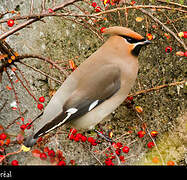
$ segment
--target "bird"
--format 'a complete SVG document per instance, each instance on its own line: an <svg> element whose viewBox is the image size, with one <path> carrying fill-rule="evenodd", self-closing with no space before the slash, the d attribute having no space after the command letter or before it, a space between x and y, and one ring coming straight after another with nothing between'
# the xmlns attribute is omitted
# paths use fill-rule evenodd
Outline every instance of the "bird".
<svg viewBox="0 0 187 180"><path fill-rule="evenodd" d="M35 125L35 129L33 133L25 139L24 144L27 147L31 147L36 143L38 138L65 124L69 124L72 127L77 129L88 130L94 129L94 127L123 103L134 84L138 73L138 56L142 47L151 43L149 40L147 40L141 35L127 27L117 26L113 26L104 29L102 33L110 36L103 45L74 70L66 79L50 100L43 113L41 120Z"/></svg>

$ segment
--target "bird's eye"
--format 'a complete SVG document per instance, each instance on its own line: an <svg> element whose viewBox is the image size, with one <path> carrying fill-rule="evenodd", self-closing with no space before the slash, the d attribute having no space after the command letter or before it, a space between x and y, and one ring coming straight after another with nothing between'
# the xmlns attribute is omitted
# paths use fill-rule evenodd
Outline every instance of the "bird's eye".
<svg viewBox="0 0 187 180"><path fill-rule="evenodd" d="M124 38L130 43L135 43L135 39L128 37Z"/></svg>
<svg viewBox="0 0 187 180"><path fill-rule="evenodd" d="M123 37L127 42L131 44L145 41L145 39L144 38L139 40L140 39L136 39L128 36L122 35L120 36Z"/></svg>

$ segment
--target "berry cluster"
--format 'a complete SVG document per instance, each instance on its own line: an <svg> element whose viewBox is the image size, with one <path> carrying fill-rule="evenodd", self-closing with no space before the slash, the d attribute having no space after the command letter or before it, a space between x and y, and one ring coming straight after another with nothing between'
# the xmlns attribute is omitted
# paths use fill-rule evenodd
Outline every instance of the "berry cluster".
<svg viewBox="0 0 187 180"><path fill-rule="evenodd" d="M40 98L39 96L39 102L42 102L40 103L38 103L37 107L40 111L41 110L44 108L43 104L40 104L43 103L44 103L45 99L42 95Z"/></svg>
<svg viewBox="0 0 187 180"><path fill-rule="evenodd" d="M92 146L96 146L97 144L96 138L95 140L93 137L88 137L88 138L80 133L77 133L77 130L73 128L71 128L70 131L69 135L68 133L68 137L70 140L74 140L76 142L80 142L78 141L84 142L88 141Z"/></svg>
<svg viewBox="0 0 187 180"><path fill-rule="evenodd" d="M141 132L140 130L137 134L139 138L143 138L146 134L146 132L141 130ZM156 131L151 131L150 134L153 138L157 136L158 134L158 132ZM153 141L147 143L147 147L150 148L154 147L155 145Z"/></svg>
<svg viewBox="0 0 187 180"><path fill-rule="evenodd" d="M42 160L49 160L51 164L55 164L59 166L64 166L66 165L65 158L63 155L62 151L58 150L57 150L55 154L55 151L52 149L47 148L49 147L45 147L42 152L40 150L36 149L32 150L32 153L34 157L38 157Z"/></svg>
<svg viewBox="0 0 187 180"><path fill-rule="evenodd" d="M0 146L2 149L3 145L4 145L8 146L10 143L10 139L8 138L6 133L2 132L0 135Z"/></svg>
<svg viewBox="0 0 187 180"><path fill-rule="evenodd" d="M99 5L98 7L96 2L94 2L92 3L92 7L96 8L95 9L95 12L101 12L101 10L102 10L100 6Z"/></svg>
<svg viewBox="0 0 187 180"><path fill-rule="evenodd" d="M115 150L115 152L111 150L113 149L111 147L107 148L107 154L106 152L104 153L106 157L105 161L105 165L110 166L111 166L115 165L113 161L115 158L116 160L116 156L118 156L122 164L123 163L125 162L125 158L124 155L121 155L122 152L126 154L128 154L130 149L127 145L122 146L124 145L120 142L116 142L118 143L113 142L112 145L112 146Z"/></svg>

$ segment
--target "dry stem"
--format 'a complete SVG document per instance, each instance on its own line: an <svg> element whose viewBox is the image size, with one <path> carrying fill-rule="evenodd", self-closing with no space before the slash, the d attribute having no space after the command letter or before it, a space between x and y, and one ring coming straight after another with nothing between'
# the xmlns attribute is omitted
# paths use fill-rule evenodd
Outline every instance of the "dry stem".
<svg viewBox="0 0 187 180"><path fill-rule="evenodd" d="M186 82L184 79L184 81L169 83L171 84L165 84L158 86L148 89L138 91L135 93L130 94L127 96L136 96L141 94L145 94L149 92L154 91L167 87L180 85L185 83Z"/></svg>
<svg viewBox="0 0 187 180"><path fill-rule="evenodd" d="M61 71L59 72L62 72L67 78L68 74L62 67L58 66L55 62L48 58L40 56L40 55L26 54L24 55L20 55L22 56L17 57L17 60L19 60L27 58L36 58L44 61L49 63L59 70Z"/></svg>

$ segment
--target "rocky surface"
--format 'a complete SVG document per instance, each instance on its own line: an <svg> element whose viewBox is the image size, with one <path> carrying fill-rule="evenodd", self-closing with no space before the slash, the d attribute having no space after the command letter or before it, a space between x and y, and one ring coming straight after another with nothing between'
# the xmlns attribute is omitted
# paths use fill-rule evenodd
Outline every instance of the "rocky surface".
<svg viewBox="0 0 187 180"><path fill-rule="evenodd" d="M102 41L97 38L90 30L73 22L61 18L53 17L49 17L42 21L37 22L7 38L7 42L20 54L26 54L26 53L43 55L45 57L49 57L56 61L64 60L66 65L68 59L73 59L77 66L102 45ZM139 72L136 84L133 88L131 93L141 90L168 83L182 81L185 79L187 71L186 58L176 56L175 52L183 49L172 36L168 41L163 35L165 31L150 19L142 22L136 22L135 18L139 16L146 18L141 12L131 10L128 16L128 26L144 36L146 35L146 27L149 27L148 32L154 34L154 39L149 47L142 49L139 59ZM179 150L177 151L178 155L172 157L172 153L167 153L171 156L163 156L166 163L169 160L174 160L176 164L185 164L185 154L183 133L186 133L184 127L186 123L184 114L186 110L186 94L183 86L177 86L169 87L156 91L134 97L134 104L143 108L143 119L149 130L157 130L159 134L157 141L159 146L164 138L170 137L175 138L177 143L172 143L172 148L176 145ZM120 140L123 142L130 145L131 150L128 156L133 156L127 160L125 164L151 164L151 161L145 160L148 150L145 144L150 140L148 136L142 140L138 140L132 143L137 137L136 133L140 130L142 123L132 108L127 108L124 102L107 120L101 123L101 127L105 130L111 129L115 138L119 137L129 130L134 132ZM47 146L55 150L59 148L62 150L67 162L73 159L79 165L98 165L97 161L90 153L90 152L75 142L70 141L67 137L67 128L63 127L57 131L61 133L53 136L56 131L52 132L52 136ZM36 97L45 96L46 100L46 104L50 99L49 94L50 90L58 90L59 84L40 74L24 66L19 65L20 69L29 83L33 93ZM0 85L1 105L7 100L7 104L0 114L0 122L5 127L14 119L20 115L10 108L10 102L16 101L13 92L6 89L6 86L10 84L6 75L4 73L2 82ZM29 110L24 117L26 121L35 117L40 113L34 100L25 90L19 82L15 86L17 94L19 98L21 111ZM0 10L8 9L13 10L16 8L20 10L21 14L28 14L29 10L29 1L16 0L12 1L8 0L0 3ZM64 80L65 77L56 70L50 68L50 66L38 60L28 59L23 61L51 75L57 79ZM33 165L50 164L46 161L42 161L32 156L30 152L23 152L17 155L11 156L10 159L18 159L20 164L25 165ZM105 26L120 25L117 14L112 14L112 21L105 22ZM8 129L8 133L15 135L20 131L19 126L15 124ZM179 31L184 31L186 20L182 20L175 23L175 25ZM171 11L168 16L176 19L182 14L176 13ZM165 47L172 46L174 50L170 53L165 53ZM36 13L40 7L40 2L36 1L34 5ZM16 145L7 150L11 152L16 150L20 146ZM28 130L25 134L30 134L33 130ZM103 155L99 158L104 162ZM2 27L8 29L5 23ZM156 29L152 28L152 25L156 25ZM94 148L99 151L99 146ZM51 3L50 1L47 7L50 7ZM13 74L13 80L17 79ZM121 12L122 20L124 15ZM97 134L92 134L95 138ZM166 153L162 148L162 153ZM162 20L165 21L164 15ZM86 135L91 135L86 132Z"/></svg>

